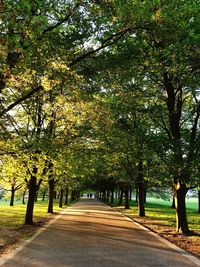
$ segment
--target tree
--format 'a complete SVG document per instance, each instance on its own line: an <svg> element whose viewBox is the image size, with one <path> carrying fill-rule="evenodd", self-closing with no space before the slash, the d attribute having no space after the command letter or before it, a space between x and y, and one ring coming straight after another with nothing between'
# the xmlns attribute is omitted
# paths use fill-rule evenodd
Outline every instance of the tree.
<svg viewBox="0 0 200 267"><path fill-rule="evenodd" d="M11 193L10 200L10 206L13 206L14 204L15 193L16 191L25 187L24 179L26 174L26 170L22 164L21 163L20 159L12 156L4 156L2 160L1 161L1 182L0 180L1 188L3 188L5 190L10 192Z"/></svg>
<svg viewBox="0 0 200 267"><path fill-rule="evenodd" d="M48 171L47 158L44 154L35 152L25 156L23 160L23 162L26 167L27 171L27 175L25 179L28 190L29 191L28 196L28 200L25 218L25 224L29 225L33 224L33 214L35 198L37 192L44 178Z"/></svg>
<svg viewBox="0 0 200 267"><path fill-rule="evenodd" d="M180 6L179 1L171 1L167 3L163 1L148 2L134 1L119 1L117 0L113 2L113 9L116 15L115 20L122 27L129 28L129 34L123 44L118 44L117 49L110 49L111 58L119 71L119 61L121 69L126 73L123 77L127 84L139 85L140 89L144 96L149 98L146 104L150 111L150 117L153 117L153 121L157 123L154 131L164 131L166 139L169 144L169 149L165 151L168 159L168 165L169 171L173 178L173 185L176 202L177 231L180 231L186 234L190 232L188 227L187 220L185 202L185 196L189 188L197 185L192 176L195 159L199 157L199 129L198 125L199 119L199 95L198 91L199 83L198 75L199 71L199 53L197 31L199 23L199 8L198 1L186 1ZM194 60L194 55L198 59Z"/></svg>

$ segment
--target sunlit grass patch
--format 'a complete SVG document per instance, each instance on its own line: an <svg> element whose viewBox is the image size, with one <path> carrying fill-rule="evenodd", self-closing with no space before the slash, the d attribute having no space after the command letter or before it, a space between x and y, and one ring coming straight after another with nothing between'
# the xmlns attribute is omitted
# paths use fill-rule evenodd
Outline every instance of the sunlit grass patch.
<svg viewBox="0 0 200 267"><path fill-rule="evenodd" d="M24 224L25 215L26 211L26 205L24 205L18 202L12 207L10 207L8 202L1 202L0 209L0 226L12 227L16 227ZM35 202L34 207L34 212L33 221L35 222L40 221L45 218L49 218L53 215L47 213L47 204L48 206L47 200L43 201L39 200L38 202ZM58 200L54 200L54 212L58 212L62 210L63 209L58 207Z"/></svg>
<svg viewBox="0 0 200 267"><path fill-rule="evenodd" d="M147 202L145 205L145 209L146 219L150 219L152 222L152 224L156 224L165 227L170 227L174 229L175 229L176 225L176 220L175 209L171 208L171 201L153 198L147 198ZM187 215L189 227L192 230L200 233L200 225L199 223L200 219L200 215L197 211L197 207L198 203L197 198L191 198L186 200L187 206ZM130 210L126 210L125 213L130 216L131 216L137 220L138 218L139 220L138 211L138 205L135 201L131 201L130 204L131 207ZM118 208L124 208L124 206L117 206L117 205L118 200L115 200L115 205Z"/></svg>

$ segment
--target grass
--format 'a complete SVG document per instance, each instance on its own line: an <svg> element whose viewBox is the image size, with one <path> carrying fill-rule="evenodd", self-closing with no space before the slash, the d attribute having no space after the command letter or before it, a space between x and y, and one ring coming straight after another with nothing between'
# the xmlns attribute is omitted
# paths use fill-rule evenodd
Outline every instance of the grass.
<svg viewBox="0 0 200 267"><path fill-rule="evenodd" d="M0 226L12 227L16 227L20 226L24 224L25 215L26 211L26 205L21 204L21 202L17 201L15 203L13 207L9 207L9 202L4 201L0 201ZM39 199L37 203L36 201L34 207L34 212L33 221L36 222L41 221L41 220L46 218L50 218L51 214L47 214L47 200L43 201ZM54 212L58 212L62 210L62 208L59 208L58 204L58 200L54 200Z"/></svg>
<svg viewBox="0 0 200 267"><path fill-rule="evenodd" d="M155 221L159 224L164 226L165 227L172 227L175 229L176 225L175 210L171 208L171 201L166 201L161 199L151 198L147 198L147 202L145 206L146 217ZM187 210L187 215L189 227L191 230L196 231L200 233L200 225L199 223L200 219L200 215L197 211L198 201L197 203L197 198L191 198L186 200ZM130 210L127 210L128 215L135 217L137 220L138 216L138 209L137 204L135 201L131 201L130 206L131 204L131 206ZM118 202L115 202L115 206L116 204ZM122 205L121 207L118 208L122 208Z"/></svg>

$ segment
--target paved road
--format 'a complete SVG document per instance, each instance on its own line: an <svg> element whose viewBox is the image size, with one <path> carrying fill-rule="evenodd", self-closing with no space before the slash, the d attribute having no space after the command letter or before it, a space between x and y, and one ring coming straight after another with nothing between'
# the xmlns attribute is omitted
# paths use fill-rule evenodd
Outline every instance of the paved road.
<svg viewBox="0 0 200 267"><path fill-rule="evenodd" d="M189 267L200 266L200 261L195 263L183 255L184 252L179 253L143 229L109 207L95 199L82 199L70 208L53 223L36 237L22 249L15 254L15 255L0 266L9 267L102 267L144 267L149 266L156 267L163 266L174 267L178 266L183 267Z"/></svg>

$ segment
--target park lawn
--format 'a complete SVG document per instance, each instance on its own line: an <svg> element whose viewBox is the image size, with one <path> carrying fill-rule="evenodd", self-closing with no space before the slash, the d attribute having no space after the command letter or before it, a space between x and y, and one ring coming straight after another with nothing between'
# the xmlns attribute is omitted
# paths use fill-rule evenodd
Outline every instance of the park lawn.
<svg viewBox="0 0 200 267"><path fill-rule="evenodd" d="M8 202L1 201L0 208L0 228L1 226L12 227L16 227L20 226L24 224L25 215L26 211L26 205L24 205L18 202L15 203L13 207L9 206ZM52 217L52 215L47 213L47 200L44 201L38 200L38 202L35 202L34 209L34 214L33 219L35 223ZM58 207L58 200L54 200L54 213L56 213L62 210L63 209Z"/></svg>
<svg viewBox="0 0 200 267"><path fill-rule="evenodd" d="M8 253L17 246L17 244L23 243L26 239L30 237L43 225L51 219L55 217L55 214L62 210L63 208L59 208L58 204L58 200L54 200L54 214L47 214L47 200L43 201L38 199L38 202L35 202L34 209L33 217L34 225L24 225L24 222L26 210L26 205L20 204L22 202L16 201L14 206L12 207L9 206L9 202L4 201L0 201L0 230L1 234L0 239L0 255L4 253ZM62 206L65 208L67 206Z"/></svg>
<svg viewBox="0 0 200 267"><path fill-rule="evenodd" d="M160 225L167 226L175 228L176 226L175 210L171 208L171 201L162 200L162 199L151 198L147 198L147 202L145 205L145 209L146 217L150 219L158 221L158 224L160 221ZM189 227L191 230L196 231L200 233L200 215L197 211L198 202L197 198L191 198L186 200L187 210L187 215ZM136 219L139 219L137 203L135 201L131 201L130 204L131 208L125 212L130 216L132 216ZM117 208L123 208L123 206L119 207Z"/></svg>
<svg viewBox="0 0 200 267"><path fill-rule="evenodd" d="M176 228L175 210L170 207L171 203L167 203L161 202L157 199L157 204L155 200L151 202L150 199L146 204L145 208L146 216L147 217L153 220L157 220L159 222L164 226ZM190 230L196 231L200 233L200 223L199 225L200 218L200 214L197 213L197 209L195 209L195 203L191 202L187 207L187 216ZM129 214L138 218L138 210L136 201L131 203L131 208L128 212Z"/></svg>

